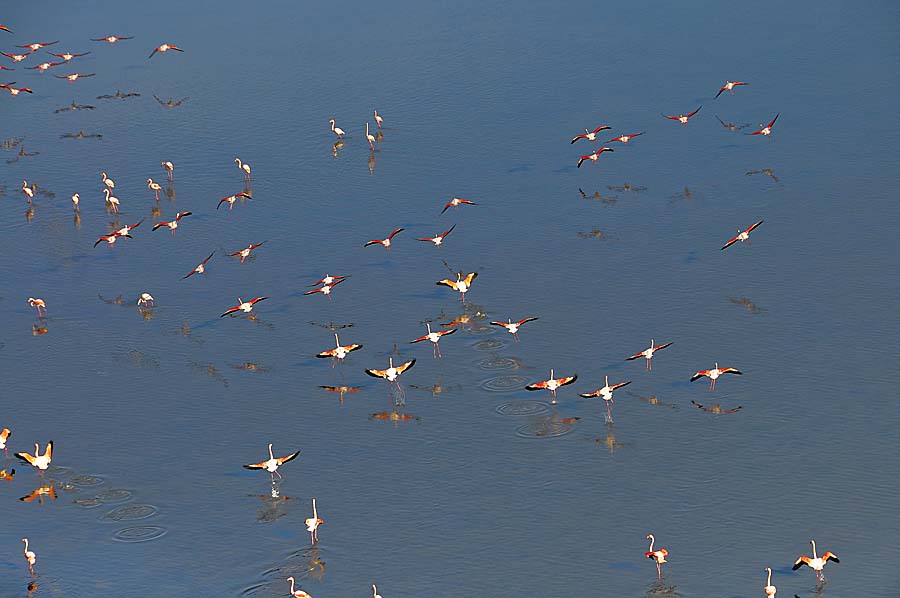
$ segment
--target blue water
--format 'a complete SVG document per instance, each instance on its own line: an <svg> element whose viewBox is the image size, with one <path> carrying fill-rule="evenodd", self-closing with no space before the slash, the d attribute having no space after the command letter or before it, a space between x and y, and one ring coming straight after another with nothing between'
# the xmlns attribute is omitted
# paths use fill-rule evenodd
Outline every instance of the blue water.
<svg viewBox="0 0 900 598"><path fill-rule="evenodd" d="M54 467L42 477L14 459L15 479L0 483L0 595L24 595L31 580L21 552L24 535L36 553L37 596L286 595L291 574L313 597L367 596L373 582L384 596L762 596L767 565L781 594L835 598L897 594L889 564L896 560L898 464L895 454L898 307L896 187L899 9L892 3L554 3L505 4L148 2L11 3L0 15L2 51L34 41L61 41L47 50L93 53L42 74L28 70L46 50L0 74L35 93L0 97L0 137L25 139L0 153L0 233L8 257L0 263L0 426L12 429L11 452L54 440ZM425 332L423 321L448 322L464 312L457 293L433 283L458 270L479 273L465 304L473 325L441 341L443 359L432 359L429 343L407 344ZM386 382L365 376L364 368L385 368L391 357L418 361L402 378L408 422L370 418L396 408ZM122 226L146 219L129 240L91 247L115 219L104 211L100 171L115 179ZM601 123L614 126L610 135L647 133L576 169L577 157L599 146L570 138ZM826 567L829 583L816 591L812 571L789 568L811 539L842 558ZM273 498L268 474L240 467L266 458L269 441L280 455L300 449ZM334 347L331 329L309 323L354 325L339 331L342 343L365 345L335 369L313 354ZM633 383L616 392L611 425L602 404L576 396L602 386L604 376ZM580 378L552 397L522 389L551 370ZM235 156L251 163L253 200L215 210L218 200L243 188ZM717 361L745 373L721 378L714 393L689 377ZM671 552L660 584L644 554L647 532ZM267 296L254 320L218 317L240 297ZM651 372L623 358L645 348L651 337L674 345L656 355ZM324 273L351 275L329 298L301 294ZM166 183L162 160L175 162L174 197L155 201L145 179ZM304 525L314 495L324 524L312 549ZM376 107L386 122L372 155L363 132ZM519 341L487 322L530 316ZM737 230L760 220L752 242L719 249ZM52 481L58 498L23 503L19 498ZM150 225L192 210L174 235ZM27 220L22 179L42 189ZM362 244L404 226L390 250ZM223 255L267 240L244 265ZM416 241L458 224L440 249ZM349 133L335 157L329 118ZM151 292L158 304L143 315L134 304L141 292ZM692 401L742 410L718 416L694 408ZM780 113L771 137L744 136ZM44 298L49 317L39 322L26 298ZM207 274L180 279L215 249ZM702 107L687 126L661 118ZM439 214L454 195L478 202ZM750 84L713 98L726 78ZM136 37L113 45L87 40L111 34ZM146 58L164 41L186 49ZM125 100L96 99L117 90L142 94ZM81 194L80 224L75 224L69 196ZM72 84L52 74L97 73ZM97 109L53 113L74 101ZM342 397L319 386L361 387ZM82 130L101 139L59 138Z"/></svg>

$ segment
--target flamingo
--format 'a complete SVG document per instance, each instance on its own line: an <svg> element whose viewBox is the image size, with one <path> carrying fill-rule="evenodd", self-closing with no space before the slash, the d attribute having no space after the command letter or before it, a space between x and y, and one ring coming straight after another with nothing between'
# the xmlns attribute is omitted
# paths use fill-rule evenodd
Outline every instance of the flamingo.
<svg viewBox="0 0 900 598"><path fill-rule="evenodd" d="M586 128L584 129L585 133L583 134L579 134L573 137L570 144L574 144L580 139L584 138L592 142L596 140L596 136L600 131L605 130L611 130L610 126L602 125L591 131Z"/></svg>
<svg viewBox="0 0 900 598"><path fill-rule="evenodd" d="M40 486L27 495L19 498L19 500L23 502L30 503L37 499L42 506L43 502L43 497L46 496L51 500L56 500L57 496L55 488L52 484L50 485L44 485Z"/></svg>
<svg viewBox="0 0 900 598"><path fill-rule="evenodd" d="M737 231L738 234L727 242L721 249L722 250L726 249L736 242L739 241L743 243L745 241L749 241L749 234L764 222L762 220L755 223L743 230L739 229Z"/></svg>
<svg viewBox="0 0 900 598"><path fill-rule="evenodd" d="M44 454L41 456L39 449L39 444L35 443L34 455L23 452L15 453L16 457L41 471L47 470L51 462L52 458L53 441L49 441L46 446Z"/></svg>
<svg viewBox="0 0 900 598"><path fill-rule="evenodd" d="M244 179L249 181L251 174L251 168L249 164L242 162L240 158L237 156L234 160L240 170L242 170L244 177Z"/></svg>
<svg viewBox="0 0 900 598"><path fill-rule="evenodd" d="M114 212L118 214L118 207L120 203L119 199L111 195L110 189L108 187L103 189L106 197L105 198L107 205L111 206Z"/></svg>
<svg viewBox="0 0 900 598"><path fill-rule="evenodd" d="M33 91L29 88L25 87L21 88L14 88L9 85L13 84L3 85L11 94L11 95L16 96L23 92L30 93L28 94L33 94Z"/></svg>
<svg viewBox="0 0 900 598"><path fill-rule="evenodd" d="M374 239L369 241L364 244L364 248L375 244L381 244L386 248L390 248L393 237L397 234L405 230L404 228L396 228L386 239Z"/></svg>
<svg viewBox="0 0 900 598"><path fill-rule="evenodd" d="M237 251L232 253L226 254L230 257L240 256L240 263L243 264L250 255L253 250L261 246L268 241L264 241L259 243L251 243L248 247Z"/></svg>
<svg viewBox="0 0 900 598"><path fill-rule="evenodd" d="M478 276L478 272L471 272L463 278L461 273L457 273L457 280L453 281L449 279L443 279L436 282L436 285L440 285L447 286L457 291L461 294L461 299L464 304L465 300L465 294L470 288L474 279Z"/></svg>
<svg viewBox="0 0 900 598"><path fill-rule="evenodd" d="M726 80L725 84L722 86L716 95L715 98L719 97L723 91L728 90L733 96L734 94L733 90L735 86L747 85L747 83L739 81L730 81Z"/></svg>
<svg viewBox="0 0 900 598"><path fill-rule="evenodd" d="M167 177L170 182L173 178L174 164L170 161L164 161L160 163L163 168L167 171Z"/></svg>
<svg viewBox="0 0 900 598"><path fill-rule="evenodd" d="M719 369L717 362L715 362L714 368L710 370L702 370L695 373L690 380L692 382L702 377L708 377L710 380L710 391L714 391L717 378L723 374L729 373L731 374L742 375L742 372L734 368L728 367Z"/></svg>
<svg viewBox="0 0 900 598"><path fill-rule="evenodd" d="M59 54L49 52L47 53L55 57L62 58L66 63L74 58L84 56L90 54L90 50L89 52L79 53L75 53L67 52Z"/></svg>
<svg viewBox="0 0 900 598"><path fill-rule="evenodd" d="M27 562L29 566L29 570L32 576L34 576L34 566L36 562L36 555L33 551L29 550L29 542L28 538L23 538L21 539L24 543L24 557Z"/></svg>
<svg viewBox="0 0 900 598"><path fill-rule="evenodd" d="M369 369L365 369L365 373L373 377L379 377L389 381L389 386L396 383L398 388L400 388L398 380L400 375L401 375L407 370L415 365L416 359L409 360L396 367L394 366L392 356L389 359L389 368L385 370Z"/></svg>
<svg viewBox="0 0 900 598"><path fill-rule="evenodd" d="M79 211L80 194L76 193L71 196L71 199L73 206L74 211Z"/></svg>
<svg viewBox="0 0 900 598"><path fill-rule="evenodd" d="M416 240L422 241L429 242L433 243L436 247L441 245L444 238L448 235L454 230L456 225L455 224L440 235L436 235L431 238L419 238Z"/></svg>
<svg viewBox="0 0 900 598"><path fill-rule="evenodd" d="M54 77L62 79L66 79L73 82L80 78L84 78L91 77L95 76L95 73L81 74L83 73L73 73L68 75L54 75Z"/></svg>
<svg viewBox="0 0 900 598"><path fill-rule="evenodd" d="M269 472L273 480L276 473L280 479L283 477L277 470L281 465L294 459L300 454L299 450L283 457L277 458L274 457L272 447L272 443L268 443L269 459L258 463L243 465L243 468L248 469L264 469Z"/></svg>
<svg viewBox="0 0 900 598"><path fill-rule="evenodd" d="M702 105L692 112L686 115L677 115L679 116L661 114L666 118L677 121L684 125L688 124L689 119L693 117L702 107Z"/></svg>
<svg viewBox="0 0 900 598"><path fill-rule="evenodd" d="M378 129L382 129L383 118L377 113L377 109L374 109L373 114L374 112L374 118Z"/></svg>
<svg viewBox="0 0 900 598"><path fill-rule="evenodd" d="M113 35L100 38L91 38L91 41L105 41L111 44L113 44L119 41L126 40L134 39L134 37L118 36Z"/></svg>
<svg viewBox="0 0 900 598"><path fill-rule="evenodd" d="M354 350L362 349L363 345L359 344L341 345L339 339L338 334L334 333L336 345L334 349L327 350L316 354L317 358L332 358L332 368L337 361L342 362L345 357Z"/></svg>
<svg viewBox="0 0 900 598"><path fill-rule="evenodd" d="M219 317L223 317L239 311L250 314L256 302L268 299L268 297L257 297L247 302L243 302L241 298L238 298L238 305L230 308Z"/></svg>
<svg viewBox="0 0 900 598"><path fill-rule="evenodd" d="M671 342L660 345L655 345L655 340L651 339L650 347L625 359L628 360L633 360L643 356L646 360L646 370L649 371L652 369L652 359L655 352L666 348L672 344Z"/></svg>
<svg viewBox="0 0 900 598"><path fill-rule="evenodd" d="M177 212L174 219L171 221L161 221L155 224L152 229L154 231L164 226L169 228L174 236L175 231L179 225L179 221L183 218L192 215L192 212L188 211L184 212Z"/></svg>
<svg viewBox="0 0 900 598"><path fill-rule="evenodd" d="M460 204L477 205L475 202L466 199L458 198L454 197L445 205L441 212L442 215L448 208L452 207L457 208Z"/></svg>
<svg viewBox="0 0 900 598"><path fill-rule="evenodd" d="M108 235L103 235L98 238L93 247L95 247L102 242L106 241L110 247L115 244L120 236L134 239L130 234L120 235L112 233Z"/></svg>
<svg viewBox="0 0 900 598"><path fill-rule="evenodd" d="M3 428L0 432L0 447L4 450L6 458L8 459L8 452L7 441L11 433L11 431L7 428Z"/></svg>
<svg viewBox="0 0 900 598"><path fill-rule="evenodd" d="M126 225L112 233L113 234L119 236L130 236L130 232L134 229L140 226L144 220L142 220L134 224L130 225Z"/></svg>
<svg viewBox="0 0 900 598"><path fill-rule="evenodd" d="M155 199L158 203L159 199L159 193L162 188L159 184L155 182L150 178L148 178L147 183L148 189L155 192Z"/></svg>
<svg viewBox="0 0 900 598"><path fill-rule="evenodd" d="M12 33L12 32L8 27L1 24L0 25L0 30L6 31Z"/></svg>
<svg viewBox="0 0 900 598"><path fill-rule="evenodd" d="M201 274L205 272L207 262L212 258L216 251L214 251L190 272L182 278L182 280L186 279L196 274Z"/></svg>
<svg viewBox="0 0 900 598"><path fill-rule="evenodd" d="M154 49L149 56L148 59L153 57L156 53L160 52L163 53L172 50L180 52L184 52L184 50L176 46L169 44L164 43Z"/></svg>
<svg viewBox="0 0 900 598"><path fill-rule="evenodd" d="M605 143L609 143L617 141L626 144L632 139L638 136L645 134L645 132L638 133L619 136L609 140Z"/></svg>
<svg viewBox="0 0 900 598"><path fill-rule="evenodd" d="M39 317L42 317L42 311L46 314L46 305L43 299L29 297L27 301L28 301L29 305L36 309Z"/></svg>
<svg viewBox="0 0 900 598"><path fill-rule="evenodd" d="M537 320L539 319L536 317L528 317L513 323L510 318L506 323L498 321L489 322L492 325L504 327L509 333L513 334L518 343L519 338L517 333L519 328L525 323Z"/></svg>
<svg viewBox="0 0 900 598"><path fill-rule="evenodd" d="M550 377L548 380L542 381L527 385L525 389L530 391L539 390L547 390L551 392L553 398L551 402L555 404L556 402L556 390L561 387L572 383L576 381L578 376L574 375L557 379L554 376L554 370L550 369Z"/></svg>
<svg viewBox="0 0 900 598"><path fill-rule="evenodd" d="M334 275L326 274L323 278L309 285L310 287L317 286L321 284L326 285L331 285L337 281L342 280L349 276Z"/></svg>
<svg viewBox="0 0 900 598"><path fill-rule="evenodd" d="M663 548L655 551L653 550L655 539L653 534L649 534L645 537L650 540L650 545L649 550L645 553L645 557L654 560L656 564L658 572L658 579L661 578L661 571L660 564L667 562L665 558L669 555L667 549Z"/></svg>
<svg viewBox="0 0 900 598"><path fill-rule="evenodd" d="M809 540L812 547L812 557L801 555L794 563L792 569L796 571L804 565L808 566L815 571L816 579L819 582L824 581L825 577L823 568L829 560L839 563L839 559L836 555L829 551L825 552L821 557L817 556L815 540Z"/></svg>
<svg viewBox="0 0 900 598"><path fill-rule="evenodd" d="M345 134L343 130L335 126L335 120L331 118L329 122L331 127L331 130L336 136L339 140L342 139Z"/></svg>
<svg viewBox="0 0 900 598"><path fill-rule="evenodd" d="M766 585L764 588L765 593L768 598L776 598L776 594L777 588L771 584L772 570L768 566L765 570L767 573L767 580Z"/></svg>
<svg viewBox="0 0 900 598"><path fill-rule="evenodd" d="M27 67L27 70L38 70L42 73L50 68L64 64L66 62L45 62L33 67Z"/></svg>
<svg viewBox="0 0 900 598"><path fill-rule="evenodd" d="M427 340L431 341L433 346L433 358L441 358L442 356L438 343L443 336L455 333L459 329L455 328L441 331L432 331L429 322L426 321L427 333L409 342L412 344Z"/></svg>
<svg viewBox="0 0 900 598"><path fill-rule="evenodd" d="M311 536L311 545L318 541L317 530L318 526L324 522L324 520L318 517L315 497L312 498L313 513L313 517L304 519L307 529Z"/></svg>
<svg viewBox="0 0 900 598"><path fill-rule="evenodd" d="M614 401L613 398L613 391L619 388L627 385L631 383L630 381L621 382L613 385L609 385L608 376L605 376L605 383L603 387L589 393L580 393L579 396L586 398L591 398L599 396L603 398L606 404L608 421L612 423L611 410L611 406Z"/></svg>
<svg viewBox="0 0 900 598"><path fill-rule="evenodd" d="M771 130L780 114L779 112L768 124L764 126L760 122L760 129L747 135L762 135L767 136L771 134Z"/></svg>
<svg viewBox="0 0 900 598"><path fill-rule="evenodd" d="M228 202L229 206L229 211L231 211L235 202L236 202L238 198L252 199L252 196L245 192L241 192L227 197L222 198L218 203L216 209L218 210L222 203Z"/></svg>
<svg viewBox="0 0 900 598"><path fill-rule="evenodd" d="M25 60L32 52L27 53L29 54L12 54L4 52L0 52L0 54L8 57L14 61L12 62L20 62Z"/></svg>
<svg viewBox="0 0 900 598"><path fill-rule="evenodd" d="M137 306L150 307L155 307L155 298L149 293L143 291L137 301Z"/></svg>
<svg viewBox="0 0 900 598"><path fill-rule="evenodd" d="M370 123L366 122L366 136L367 140L369 143L370 147L370 151L374 151L374 144L375 138L374 136L370 134L369 129L369 124Z"/></svg>
<svg viewBox="0 0 900 598"><path fill-rule="evenodd" d="M589 160L593 162L597 162L601 153L608 152L612 152L616 151L611 148L605 146L596 150L588 155L581 156L578 161L577 167L580 168L580 167L584 161Z"/></svg>
<svg viewBox="0 0 900 598"><path fill-rule="evenodd" d="M343 282L345 279L340 279L338 280L334 280L328 284L324 284L322 287L310 290L303 293L305 295L311 295L317 293L322 293L323 295L330 296L331 290L333 287Z"/></svg>
<svg viewBox="0 0 900 598"><path fill-rule="evenodd" d="M292 576L287 578L291 585L290 590L292 598L312 598L311 595L301 589L295 589L295 580Z"/></svg>
<svg viewBox="0 0 900 598"><path fill-rule="evenodd" d="M22 189L23 194L27 197L27 203L32 203L34 195L34 190L28 186L27 180L23 180Z"/></svg>
<svg viewBox="0 0 900 598"><path fill-rule="evenodd" d="M375 584L372 585L373 594L373 598L382 598L382 596L377 592L377 588Z"/></svg>

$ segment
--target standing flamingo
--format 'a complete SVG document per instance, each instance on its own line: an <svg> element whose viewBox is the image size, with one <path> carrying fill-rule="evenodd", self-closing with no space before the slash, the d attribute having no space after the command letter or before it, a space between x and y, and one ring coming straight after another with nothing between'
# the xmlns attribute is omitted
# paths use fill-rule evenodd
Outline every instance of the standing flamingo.
<svg viewBox="0 0 900 598"><path fill-rule="evenodd" d="M771 584L771 580L772 572L771 568L768 567L764 570L768 573L766 585L764 588L765 593L768 598L776 598L776 594L777 588Z"/></svg>
<svg viewBox="0 0 900 598"><path fill-rule="evenodd" d="M324 520L318 517L315 497L312 498L313 513L313 517L305 519L305 522L307 529L311 536L311 545L318 541L317 530L318 526L324 522Z"/></svg>
<svg viewBox="0 0 900 598"><path fill-rule="evenodd" d="M376 122L376 125L378 129L382 129L383 118L377 113L377 109L374 109L374 118Z"/></svg>
<svg viewBox="0 0 900 598"><path fill-rule="evenodd" d="M34 190L28 186L27 180L23 180L22 189L23 194L27 197L27 203L31 204L34 196Z"/></svg>
<svg viewBox="0 0 900 598"><path fill-rule="evenodd" d="M158 203L159 199L159 193L162 188L159 184L155 182L150 178L148 178L147 183L148 189L155 192L155 199Z"/></svg>
<svg viewBox="0 0 900 598"><path fill-rule="evenodd" d="M668 551L664 548L654 551L654 545L655 539L653 534L649 534L645 537L650 540L650 545L649 550L645 553L645 557L654 560L656 564L658 572L658 579L661 578L661 564L667 562L666 558L668 555Z"/></svg>
<svg viewBox="0 0 900 598"><path fill-rule="evenodd" d="M804 565L808 566L815 571L817 582L823 582L825 577L823 568L828 561L840 562L837 556L828 550L820 557L817 556L815 540L810 540L812 548L812 557L801 555L795 562L792 569L796 571Z"/></svg>
<svg viewBox="0 0 900 598"><path fill-rule="evenodd" d="M237 165L239 169L243 171L245 180L249 181L251 173L251 168L249 164L243 163L239 157L235 157L234 161Z"/></svg>
<svg viewBox="0 0 900 598"><path fill-rule="evenodd" d="M167 171L167 177L169 181L173 180L173 176L174 166L171 161L164 161L160 163L163 168Z"/></svg>
<svg viewBox="0 0 900 598"><path fill-rule="evenodd" d="M334 119L330 119L329 124L330 122L331 129L338 139L338 140L342 139L345 134L343 130L338 127L336 127Z"/></svg>
<svg viewBox="0 0 900 598"><path fill-rule="evenodd" d="M36 554L32 551L29 550L29 542L28 538L21 538L24 543L24 556L29 566L29 570L32 576L34 576L34 565L36 561Z"/></svg>
<svg viewBox="0 0 900 598"><path fill-rule="evenodd" d="M312 598L311 595L301 589L295 589L295 580L293 576L287 578L291 585L290 590L291 596L294 598Z"/></svg>
<svg viewBox="0 0 900 598"><path fill-rule="evenodd" d="M117 197L112 196L109 188L104 188L105 198L106 204L112 208L115 213L118 213L118 210L120 202Z"/></svg>
<svg viewBox="0 0 900 598"><path fill-rule="evenodd" d="M370 134L369 129L369 124L370 123L366 122L366 137L368 142L370 146L370 151L374 151L374 144L375 138L374 136Z"/></svg>

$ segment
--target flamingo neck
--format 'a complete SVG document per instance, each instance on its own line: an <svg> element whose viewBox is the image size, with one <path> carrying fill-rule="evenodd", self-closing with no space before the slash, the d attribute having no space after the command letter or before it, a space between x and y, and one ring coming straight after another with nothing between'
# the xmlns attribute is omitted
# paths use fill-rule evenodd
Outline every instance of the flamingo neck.
<svg viewBox="0 0 900 598"><path fill-rule="evenodd" d="M269 443L268 448L270 456L270 460L275 458L274 457L272 447L272 443Z"/></svg>
<svg viewBox="0 0 900 598"><path fill-rule="evenodd" d="M814 540L811 540L812 551L813 555L813 559L819 558L817 556L816 549L816 545Z"/></svg>

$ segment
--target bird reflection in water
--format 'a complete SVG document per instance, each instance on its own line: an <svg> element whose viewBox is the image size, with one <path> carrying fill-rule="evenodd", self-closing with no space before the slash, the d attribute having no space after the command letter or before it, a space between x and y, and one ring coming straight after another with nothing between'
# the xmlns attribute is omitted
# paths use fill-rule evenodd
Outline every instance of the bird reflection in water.
<svg viewBox="0 0 900 598"><path fill-rule="evenodd" d="M13 468L9 470L5 469L0 469L0 481L11 482L15 476L16 470Z"/></svg>
<svg viewBox="0 0 900 598"><path fill-rule="evenodd" d="M0 149L13 149L19 145L25 138L8 138L0 142Z"/></svg>
<svg viewBox="0 0 900 598"><path fill-rule="evenodd" d="M229 382L212 363L203 364L194 361L190 361L189 364L191 368L199 373L204 373L209 377L221 383L226 387L229 387Z"/></svg>
<svg viewBox="0 0 900 598"><path fill-rule="evenodd" d="M39 505L43 505L45 496L49 500L55 500L57 496L55 488L52 484L40 486L27 495L20 498L19 500L23 502L30 503L37 500Z"/></svg>
<svg viewBox="0 0 900 598"><path fill-rule="evenodd" d="M761 308L751 301L749 298L745 297L738 298L732 297L728 297L729 302L733 304L743 306L750 314L758 314L767 310Z"/></svg>
<svg viewBox="0 0 900 598"><path fill-rule="evenodd" d="M761 174L768 176L773 179L774 182L778 183L779 181L778 177L775 174L774 170L770 168L745 172L746 176Z"/></svg>
<svg viewBox="0 0 900 598"><path fill-rule="evenodd" d="M311 325L316 326L334 331L352 327L354 326L354 323L338 324L333 323L335 322L330 322L326 324L313 321L307 322Z"/></svg>
<svg viewBox="0 0 900 598"><path fill-rule="evenodd" d="M657 579L649 586L646 594L646 598L677 598L679 595L677 591L677 587L674 585L669 585L660 579Z"/></svg>
<svg viewBox="0 0 900 598"><path fill-rule="evenodd" d="M250 372L261 373L266 373L270 371L269 368L264 367L254 362L246 362L242 364L235 364L230 366L231 368Z"/></svg>
<svg viewBox="0 0 900 598"><path fill-rule="evenodd" d="M115 94L111 95L105 95L97 96L97 99L125 99L133 97L140 97L141 93L129 92L123 93L118 89Z"/></svg>
<svg viewBox="0 0 900 598"><path fill-rule="evenodd" d="M29 223L31 222L35 214L35 210L33 206L34 205L28 205L30 206L26 209L25 216L26 222Z"/></svg>
<svg viewBox="0 0 900 598"><path fill-rule="evenodd" d="M609 206L614 206L618 200L618 196L603 196L599 191L595 191L593 194L589 195L584 192L580 187L579 192L581 196L585 199L597 200L604 205Z"/></svg>
<svg viewBox="0 0 900 598"><path fill-rule="evenodd" d="M22 158L35 156L40 154L40 152L26 152L24 144L22 144L18 153L17 153L15 157L6 161L7 164L12 164L18 162Z"/></svg>
<svg viewBox="0 0 900 598"><path fill-rule="evenodd" d="M79 105L74 101L69 105L58 109L54 111L55 114L58 113L70 111L85 110L94 110L96 107L89 105Z"/></svg>
<svg viewBox="0 0 900 598"><path fill-rule="evenodd" d="M125 304L122 294L117 295L114 299L107 299L98 293L98 298L102 301L107 304L124 306Z"/></svg>
<svg viewBox="0 0 900 598"><path fill-rule="evenodd" d="M339 403L343 405L345 393L355 393L359 391L362 387L339 386L331 386L321 385L320 388L332 393L339 393Z"/></svg>
<svg viewBox="0 0 900 598"><path fill-rule="evenodd" d="M742 406L738 406L733 408L728 409L724 408L718 403L711 405L703 406L705 405L700 404L693 400L690 400L692 404L705 412L717 415L732 414L742 409Z"/></svg>
<svg viewBox="0 0 900 598"><path fill-rule="evenodd" d="M164 193L167 199L173 202L176 198L176 192L175 188L174 181L170 181L165 189Z"/></svg>
<svg viewBox="0 0 900 598"><path fill-rule="evenodd" d="M375 413L370 416L371 419L386 420L393 422L395 428L399 427L399 423L405 421L420 421L420 417L409 414L403 413L396 410L389 412L383 412ZM398 407L402 405L399 402Z"/></svg>
<svg viewBox="0 0 900 598"><path fill-rule="evenodd" d="M81 216L79 211L75 211L74 213L73 220L73 224L76 230L80 229L81 227Z"/></svg>
<svg viewBox="0 0 900 598"><path fill-rule="evenodd" d="M683 200L687 202L693 199L694 193L689 187L685 186L683 190L670 196L671 202L669 203L673 203L679 200Z"/></svg>
<svg viewBox="0 0 900 598"><path fill-rule="evenodd" d="M281 506L288 501L293 500L292 497L280 495L280 481L273 480L270 493L262 495L255 495L265 504L257 513L256 520L260 523L271 523L286 515L288 511Z"/></svg>
<svg viewBox="0 0 900 598"><path fill-rule="evenodd" d="M592 239L607 240L608 238L602 230L598 228L593 228L592 230L579 232L577 234L578 238L585 239Z"/></svg>
<svg viewBox="0 0 900 598"><path fill-rule="evenodd" d="M60 138L83 139L102 139L102 135L93 133L86 133L83 129L75 133L66 133L61 135Z"/></svg>
<svg viewBox="0 0 900 598"><path fill-rule="evenodd" d="M673 403L665 403L659 400L659 399L656 395L646 396L642 396L632 392L628 392L627 394L640 400L655 406L659 406L671 408L677 408L677 405Z"/></svg>
<svg viewBox="0 0 900 598"><path fill-rule="evenodd" d="M633 186L626 182L620 186L607 186L608 190L620 192L627 192L640 193L647 190L647 188L643 186Z"/></svg>
<svg viewBox="0 0 900 598"><path fill-rule="evenodd" d="M606 436L596 438L595 441L599 444L607 448L611 456L617 450L623 447L624 445L616 440L615 433L615 426L611 423L607 423L607 432Z"/></svg>
<svg viewBox="0 0 900 598"><path fill-rule="evenodd" d="M462 389L462 385L452 385L448 386L443 384L441 378L437 378L439 379L433 384L429 386L411 384L409 388L419 391L429 392L434 399L441 395Z"/></svg>
<svg viewBox="0 0 900 598"><path fill-rule="evenodd" d="M32 326L32 336L38 336L43 335L48 333L48 328L45 322L40 325L34 324Z"/></svg>
<svg viewBox="0 0 900 598"><path fill-rule="evenodd" d="M190 97L185 97L180 100L175 101L173 97L165 101L160 98L154 94L153 97L159 104L164 106L168 108L172 108L181 106Z"/></svg>
<svg viewBox="0 0 900 598"><path fill-rule="evenodd" d="M374 174L374 171L376 163L376 155L371 151L367 160L368 169L370 173L370 175Z"/></svg>
<svg viewBox="0 0 900 598"><path fill-rule="evenodd" d="M339 139L332 145L332 154L335 159L339 156L339 152L344 146L344 142Z"/></svg>
<svg viewBox="0 0 900 598"><path fill-rule="evenodd" d="M720 118L716 115L717 119L723 127L732 132L736 132L750 125L749 124L737 125L733 123L726 123Z"/></svg>
<svg viewBox="0 0 900 598"><path fill-rule="evenodd" d="M30 581L27 586L28 596L28 598L31 598L34 594L34 593L38 591L39 587L38 583L35 581Z"/></svg>

